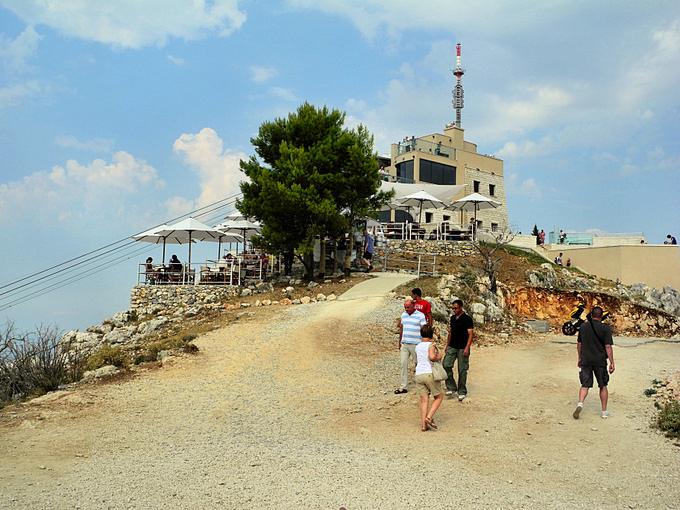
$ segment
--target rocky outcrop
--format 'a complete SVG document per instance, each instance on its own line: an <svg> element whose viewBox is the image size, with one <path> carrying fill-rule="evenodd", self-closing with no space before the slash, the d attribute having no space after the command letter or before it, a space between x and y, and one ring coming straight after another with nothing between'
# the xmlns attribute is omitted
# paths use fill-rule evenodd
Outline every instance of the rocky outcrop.
<svg viewBox="0 0 680 510"><path fill-rule="evenodd" d="M613 328L616 335L631 335L668 337L680 334L680 317L658 310L654 309L605 293L579 291L565 291L553 289L527 287L513 290L506 289L504 293L507 306L513 313L523 317L548 321L553 327L559 330L576 304L581 300L585 301L587 310L598 304L611 313L607 321Z"/></svg>

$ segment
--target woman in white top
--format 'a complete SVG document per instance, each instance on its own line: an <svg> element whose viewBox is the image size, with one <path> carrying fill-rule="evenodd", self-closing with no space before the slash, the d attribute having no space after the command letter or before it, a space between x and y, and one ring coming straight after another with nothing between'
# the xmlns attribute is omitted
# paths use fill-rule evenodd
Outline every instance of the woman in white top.
<svg viewBox="0 0 680 510"><path fill-rule="evenodd" d="M420 396L419 402L421 431L426 431L430 429L438 429L433 420L435 414L443 401L444 394L441 388L441 382L436 382L433 377L431 361L440 361L442 357L432 340L433 334L433 326L423 325L420 332L422 339L420 343L416 345L416 352L417 364L415 374L416 387ZM428 411L429 399L429 395L433 395L433 401L431 406Z"/></svg>

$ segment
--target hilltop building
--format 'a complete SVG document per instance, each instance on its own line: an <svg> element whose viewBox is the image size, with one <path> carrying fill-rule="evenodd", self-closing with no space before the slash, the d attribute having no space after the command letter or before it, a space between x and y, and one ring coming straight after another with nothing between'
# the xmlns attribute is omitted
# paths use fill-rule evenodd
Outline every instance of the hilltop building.
<svg viewBox="0 0 680 510"><path fill-rule="evenodd" d="M465 71L461 67L461 47L458 43L457 50L456 68L452 71L456 81L452 102L457 119L445 127L443 133L433 133L417 137L412 136L391 145L389 162L384 157L381 161L383 179L392 182L415 183L425 183L455 186L453 199L458 199L475 191L502 204L499 208L482 210L477 213L477 228L493 231L503 230L509 227L504 182L503 161L493 156L477 153L477 144L464 140L464 130L461 126L461 110L463 106L463 91L461 79ZM423 222L428 223L447 221L462 226L467 226L472 214L439 209L432 209L424 213ZM414 221L405 211L383 211L381 221Z"/></svg>

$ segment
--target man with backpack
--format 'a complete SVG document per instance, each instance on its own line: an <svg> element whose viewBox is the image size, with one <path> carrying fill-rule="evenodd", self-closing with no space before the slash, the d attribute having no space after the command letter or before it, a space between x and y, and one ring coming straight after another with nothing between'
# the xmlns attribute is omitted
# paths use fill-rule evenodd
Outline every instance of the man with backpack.
<svg viewBox="0 0 680 510"><path fill-rule="evenodd" d="M573 418L578 419L583 408L583 403L590 389L593 385L593 374L597 380L601 405L601 418L607 418L608 389L609 375L613 373L615 369L613 353L613 341L611 329L606 325L602 323L603 309L596 305L591 311L587 321L580 326L578 334L577 345L580 386L577 406L573 413Z"/></svg>

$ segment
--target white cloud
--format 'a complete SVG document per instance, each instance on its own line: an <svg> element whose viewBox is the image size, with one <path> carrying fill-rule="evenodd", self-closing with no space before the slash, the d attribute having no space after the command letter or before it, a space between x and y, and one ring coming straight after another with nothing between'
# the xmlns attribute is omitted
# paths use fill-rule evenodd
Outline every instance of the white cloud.
<svg viewBox="0 0 680 510"><path fill-rule="evenodd" d="M167 58L170 62L179 67L184 66L186 63L185 59L171 55L167 55Z"/></svg>
<svg viewBox="0 0 680 510"><path fill-rule="evenodd" d="M110 139L97 138L89 140L82 141L73 136L62 135L55 138L55 144L61 147L94 152L109 152L112 150L114 142Z"/></svg>
<svg viewBox="0 0 680 510"><path fill-rule="evenodd" d="M195 202L184 197L178 196L174 196L165 201L165 208L167 213L169 217L180 217L185 215L191 211L196 210Z"/></svg>
<svg viewBox="0 0 680 510"><path fill-rule="evenodd" d="M246 15L238 7L238 0L117 0L113 2L95 2L88 0L49 1L45 0L0 0L0 4L11 10L29 24L43 24L69 36L124 48L139 48L152 45L163 46L170 37L191 40L203 38L211 34L226 36L240 28L246 20Z"/></svg>
<svg viewBox="0 0 680 510"><path fill-rule="evenodd" d="M250 67L251 80L256 83L263 83L268 81L275 77L278 73L277 69L273 67L261 66L254 65Z"/></svg>
<svg viewBox="0 0 680 510"><path fill-rule="evenodd" d="M622 69L618 79L620 88L618 96L620 107L629 110L634 110L642 104L654 104L660 96L663 97L667 94L677 95L677 84L680 79L680 26L680 20L676 19L664 28L651 31L648 41L642 41L634 57L635 65L635 72L630 72L630 69Z"/></svg>
<svg viewBox="0 0 680 510"><path fill-rule="evenodd" d="M28 212L37 219L60 218L64 219L88 214L87 208L101 208L121 201L124 196L134 194L144 188L158 188L164 185L153 167L124 151L114 153L111 163L97 159L86 165L70 159L63 165L54 166L50 172L41 171L31 174L18 181L0 184L0 217L8 221L14 218L22 217Z"/></svg>
<svg viewBox="0 0 680 510"><path fill-rule="evenodd" d="M163 187L163 181L159 179L155 169L142 160L138 160L130 154L124 151L120 151L113 154L113 160L110 164L101 159L97 159L86 165L81 164L74 160L68 160L64 166L54 166L50 176L51 180L60 185L65 185L71 182L79 184L83 184L87 187L117 189L132 192L139 186L151 184L157 187Z"/></svg>
<svg viewBox="0 0 680 510"><path fill-rule="evenodd" d="M27 82L0 87L0 109L6 108L12 106L16 106L26 99L42 94L48 91L50 88L36 80L31 80Z"/></svg>
<svg viewBox="0 0 680 510"><path fill-rule="evenodd" d="M519 142L510 141L505 143L501 149L497 152L498 158L507 159L530 158L539 156L547 153L554 148L554 144L547 136L539 141L527 140Z"/></svg>
<svg viewBox="0 0 680 510"><path fill-rule="evenodd" d="M443 30L449 32L456 27L469 27L481 34L492 34L495 38L502 34L522 32L525 28L534 24L536 19L540 19L544 24L549 25L553 19L559 18L565 9L570 7L568 3L552 1L537 3L530 0L517 0L513 2L499 2L491 0L471 2L456 2L455 6L451 0L430 0L414 4L412 0L364 0L359 3L353 0L287 0L288 5L297 8L311 9L348 18L366 38L372 39L388 37L393 38L404 33L423 29L428 31Z"/></svg>
<svg viewBox="0 0 680 510"><path fill-rule="evenodd" d="M517 195L537 199L542 197L545 191L541 185L533 178L527 178L520 181L520 179L517 173L509 173L506 180L507 194L512 195Z"/></svg>
<svg viewBox="0 0 680 510"><path fill-rule="evenodd" d="M239 182L246 177L240 172L239 161L248 157L243 153L224 149L223 141L212 128L203 128L198 134L182 134L174 143L173 148L191 168L197 172L201 189L200 194L193 205L185 210L204 206L240 192ZM179 200L175 197L172 205L180 204Z"/></svg>
<svg viewBox="0 0 680 510"><path fill-rule="evenodd" d="M289 89L280 87L273 87L268 90L272 96L285 100L285 101L294 102L298 101L297 97L293 91Z"/></svg>
<svg viewBox="0 0 680 510"><path fill-rule="evenodd" d="M28 61L36 55L41 37L32 26L29 26L13 40L7 39L4 35L0 34L0 61L8 74L19 74L29 70Z"/></svg>

